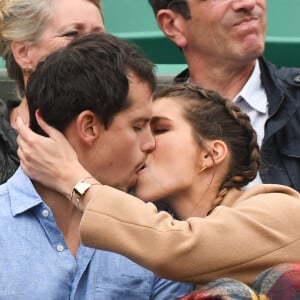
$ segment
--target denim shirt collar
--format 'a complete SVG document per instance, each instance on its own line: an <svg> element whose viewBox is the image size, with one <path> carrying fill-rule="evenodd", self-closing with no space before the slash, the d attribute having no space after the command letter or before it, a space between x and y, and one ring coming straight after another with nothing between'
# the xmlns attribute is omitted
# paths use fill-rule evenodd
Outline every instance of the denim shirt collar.
<svg viewBox="0 0 300 300"><path fill-rule="evenodd" d="M7 185L9 192L12 212L13 216L15 216L24 213L29 210L43 203L43 201L35 189L30 178L24 172L20 166L14 175L7 181Z"/></svg>

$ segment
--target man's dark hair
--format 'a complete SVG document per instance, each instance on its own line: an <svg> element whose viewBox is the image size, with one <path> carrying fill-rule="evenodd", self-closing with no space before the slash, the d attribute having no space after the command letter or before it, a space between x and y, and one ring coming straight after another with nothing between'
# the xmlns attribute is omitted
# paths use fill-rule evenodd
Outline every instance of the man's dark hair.
<svg viewBox="0 0 300 300"><path fill-rule="evenodd" d="M148 0L148 1L152 8L154 12L155 16L156 16L159 10L164 9L170 9L180 14L186 19L190 19L190 13L188 5L187 0Z"/></svg>
<svg viewBox="0 0 300 300"><path fill-rule="evenodd" d="M139 79L148 83L152 91L156 88L156 79L154 71L154 65L140 54L134 46L107 33L93 33L78 37L67 46L58 50L51 54L43 61L39 63L35 72L31 75L27 85L26 96L28 101L30 116L30 126L36 132L44 134L36 122L35 113L36 109L40 109L41 114L46 122L61 131L78 115L85 110L92 110L98 117L107 129L116 114L130 106L132 102L128 99L129 85L128 72L133 72Z"/></svg>

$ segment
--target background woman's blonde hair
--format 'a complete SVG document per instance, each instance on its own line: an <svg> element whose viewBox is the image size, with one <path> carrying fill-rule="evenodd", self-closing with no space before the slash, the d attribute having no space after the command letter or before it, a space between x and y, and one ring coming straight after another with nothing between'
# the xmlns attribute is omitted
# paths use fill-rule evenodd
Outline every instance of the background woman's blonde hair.
<svg viewBox="0 0 300 300"><path fill-rule="evenodd" d="M16 81L20 95L24 96L24 83L22 71L14 59L11 49L12 42L17 41L21 42L34 43L40 37L53 13L53 0L0 0L0 55L6 60L6 66L9 77ZM100 0L85 0L91 2L97 6L101 13Z"/></svg>

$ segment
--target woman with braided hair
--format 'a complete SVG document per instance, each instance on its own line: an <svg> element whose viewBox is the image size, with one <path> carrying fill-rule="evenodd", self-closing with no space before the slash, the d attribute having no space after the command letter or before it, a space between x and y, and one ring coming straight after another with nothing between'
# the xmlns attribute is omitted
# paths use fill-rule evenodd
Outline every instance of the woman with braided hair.
<svg viewBox="0 0 300 300"><path fill-rule="evenodd" d="M256 134L250 125L249 118L229 101L212 91L208 91L193 85L186 84L161 88L153 96L153 116L151 124L156 141L156 149L149 154L144 167L138 173L133 196L103 185L90 177L89 173L79 164L72 149L63 136L38 117L40 124L50 137L42 137L35 134L18 119L19 143L18 151L23 169L33 178L55 189L69 197L78 208L84 212L81 224L80 232L83 243L91 247L117 252L169 279L191 282L200 285L222 277L228 277L239 280L247 284L251 283L260 272L279 263L300 261L300 196L298 192L288 187L277 185L258 185L249 189L243 189L256 175L259 165L259 151L256 140ZM168 205L174 216L164 211L158 212L156 207L151 202L158 202Z"/></svg>

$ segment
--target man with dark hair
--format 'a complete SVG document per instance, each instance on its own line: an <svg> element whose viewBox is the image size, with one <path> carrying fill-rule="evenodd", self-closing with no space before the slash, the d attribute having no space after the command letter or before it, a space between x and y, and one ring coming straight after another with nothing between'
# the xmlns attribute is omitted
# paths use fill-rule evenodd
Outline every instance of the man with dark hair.
<svg viewBox="0 0 300 300"><path fill-rule="evenodd" d="M108 34L89 34L78 38L65 47L52 54L40 63L28 82L26 94L28 101L32 130L45 134L35 119L35 114L37 109L47 122L62 131L76 151L79 160L93 176L103 183L127 191L136 181L138 172L143 166L148 153L156 147L149 124L152 112L151 95L156 83L152 64L141 56L132 46ZM79 237L79 225L82 214L64 197L27 177L20 167L15 174L4 184L0 187L0 224L3 229L0 234L1 247L0 256L0 281L3 287L0 291L0 299L131 299L174 299L184 295L191 290L191 285L169 281L159 277L122 256L111 252L95 250L81 245ZM95 182L87 177L79 185L78 191L69 196L78 199Z"/></svg>
<svg viewBox="0 0 300 300"><path fill-rule="evenodd" d="M158 25L165 35L179 47L184 55L189 68L180 73L175 79L175 83L189 81L194 82L206 88L215 90L231 100L249 115L252 124L257 132L261 153L262 166L259 175L252 184L261 182L268 183L276 183L290 186L300 191L300 140L299 136L300 120L300 69L292 68L284 68L278 69L262 57L265 46L266 24L266 0L243 0L239 1L229 0L148 0L154 11Z"/></svg>

